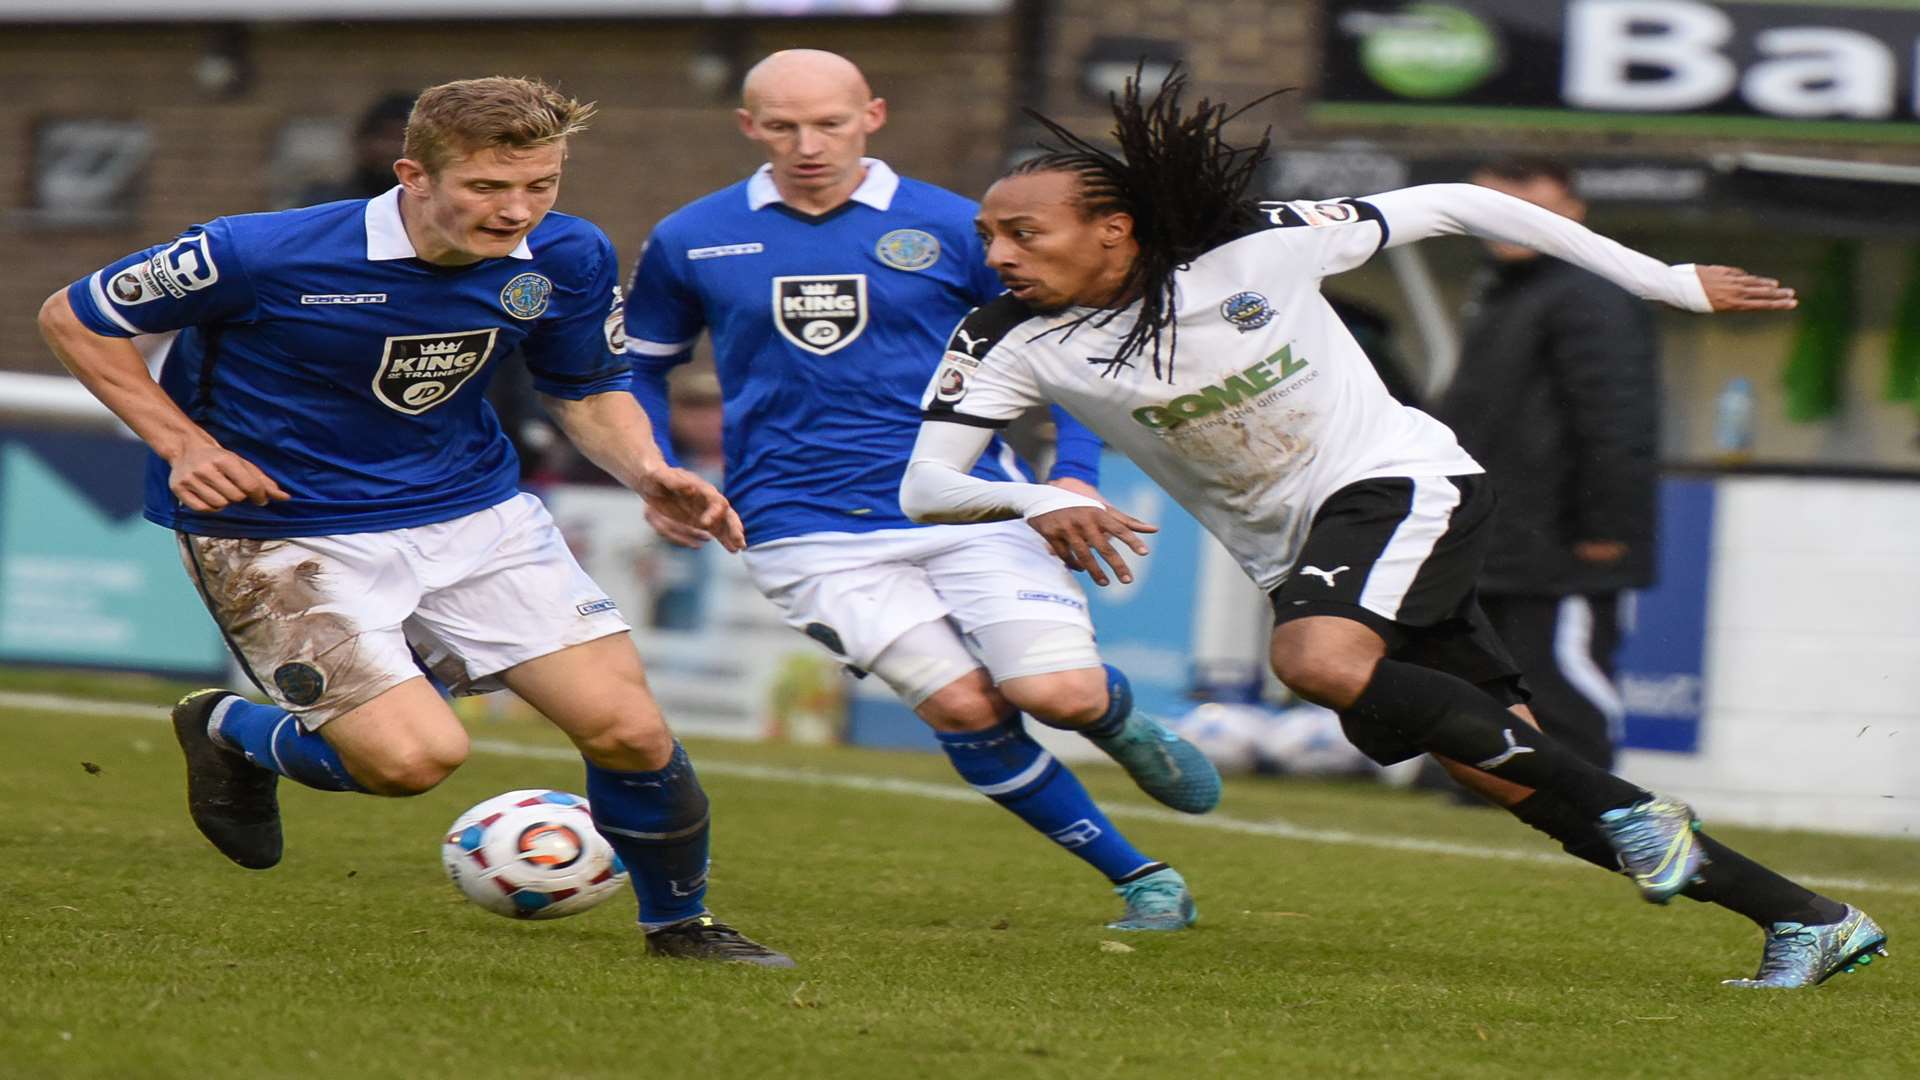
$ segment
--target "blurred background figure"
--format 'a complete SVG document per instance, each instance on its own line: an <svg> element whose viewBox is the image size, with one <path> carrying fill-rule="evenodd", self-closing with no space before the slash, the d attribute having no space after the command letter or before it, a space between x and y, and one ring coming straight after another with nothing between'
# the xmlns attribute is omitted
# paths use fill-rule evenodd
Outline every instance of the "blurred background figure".
<svg viewBox="0 0 1920 1080"><path fill-rule="evenodd" d="M343 177L310 185L302 190L296 205L310 205L346 199L375 197L396 185L393 162L401 156L406 124L415 96L410 92L389 92L371 103L355 125L352 138L353 161L351 171Z"/></svg>
<svg viewBox="0 0 1920 1080"><path fill-rule="evenodd" d="M1625 711L1612 679L1625 592L1652 584L1659 438L1660 382L1655 324L1647 305L1592 273L1521 247L1489 241L1489 259L1463 312L1461 368L1433 410L1491 475L1501 496L1494 539L1479 586L1482 605L1523 669L1533 691L1532 706L1544 729L1598 767L1610 768ZM1486 164L1473 175L1473 182L1521 198L1577 221L1586 213L1565 166L1543 158L1513 158Z"/></svg>
<svg viewBox="0 0 1920 1080"><path fill-rule="evenodd" d="M672 381L671 408L667 438L680 465L717 485L723 481L724 465L722 398L719 380L711 371L695 370ZM714 550L706 545L695 549L664 542L653 549L656 587L649 624L664 630L696 630L703 624L716 568Z"/></svg>

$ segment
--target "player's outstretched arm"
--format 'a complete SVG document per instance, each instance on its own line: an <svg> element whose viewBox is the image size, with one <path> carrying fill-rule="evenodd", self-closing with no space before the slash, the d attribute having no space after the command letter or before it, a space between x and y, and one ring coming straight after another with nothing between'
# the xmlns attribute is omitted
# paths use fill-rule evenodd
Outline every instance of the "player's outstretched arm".
<svg viewBox="0 0 1920 1080"><path fill-rule="evenodd" d="M169 488L186 507L197 512L214 512L243 501L261 505L291 497L251 462L227 450L183 412L155 382L138 350L129 339L102 336L89 329L73 311L65 289L48 297L39 312L38 323L44 340L69 372L171 466Z"/></svg>
<svg viewBox="0 0 1920 1080"><path fill-rule="evenodd" d="M542 402L571 441L587 458L645 499L650 510L679 525L711 535L732 553L746 546L740 518L722 494L709 483L693 473L669 466L656 446L649 421L630 393L619 389L575 400L542 395Z"/></svg>
<svg viewBox="0 0 1920 1080"><path fill-rule="evenodd" d="M1379 210L1387 225L1386 246L1393 247L1434 236L1467 235L1517 244L1567 261L1602 276L1640 297L1698 313L1792 309L1797 304L1792 290L1773 280L1730 267L1683 264L1670 266L1597 233L1576 222L1512 196L1476 184L1428 184L1365 197L1364 201Z"/></svg>
<svg viewBox="0 0 1920 1080"><path fill-rule="evenodd" d="M1094 553L1106 559L1122 583L1132 581L1131 570L1109 541L1117 537L1139 556L1148 552L1136 533L1156 531L1154 526L1111 509L1101 500L1076 493L1061 486L985 480L969 472L992 438L992 430L964 423L930 420L923 423L902 483L901 507L911 520L929 523L961 523L1025 518L1071 569L1085 570L1099 586L1109 582Z"/></svg>

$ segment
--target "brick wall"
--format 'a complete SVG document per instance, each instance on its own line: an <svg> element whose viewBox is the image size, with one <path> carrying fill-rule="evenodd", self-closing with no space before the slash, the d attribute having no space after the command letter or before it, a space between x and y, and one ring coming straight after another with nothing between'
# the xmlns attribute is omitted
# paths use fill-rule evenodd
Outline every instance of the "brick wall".
<svg viewBox="0 0 1920 1080"><path fill-rule="evenodd" d="M191 73L209 38L201 28L48 28L8 26L0 38L0 237L14 254L0 272L0 362L4 370L59 371L32 324L39 302L49 292L120 255L217 215L270 208L267 168L281 125L295 117L352 118L381 93L483 73L536 74L601 105L600 119L575 143L560 207L602 224L629 261L654 220L687 200L743 177L760 159L733 127L731 94L704 95L688 75L691 56L718 47L752 59L774 49L800 45L831 47L859 61L900 118L875 141L875 149L906 173L963 190L979 190L1001 162L1010 50L1005 19L922 19L883 22L462 24L456 33L424 24L262 26L251 32L252 86L233 101L210 101L196 86ZM32 132L42 119L86 115L138 119L150 125L155 141L144 201L130 226L50 229L27 220Z"/></svg>
<svg viewBox="0 0 1920 1080"><path fill-rule="evenodd" d="M1079 87L1080 63L1098 36L1157 39L1182 45L1200 92L1238 103L1283 86L1303 89L1257 110L1246 127L1273 123L1280 147L1356 136L1407 152L1591 151L1698 156L1750 144L1685 136L1643 137L1498 128L1318 127L1305 120L1318 56L1318 3L1313 0L1014 0L1050 6L1037 42L1029 42L1021 11L995 18L864 21L707 21L270 25L251 30L252 86L237 99L210 101L191 76L211 37L203 27L7 27L0 37L0 236L16 254L1 270L0 369L58 370L32 327L33 310L47 292L121 254L218 214L269 208L271 150L285 122L301 117L350 119L380 93L481 73L535 73L603 106L597 128L576 142L561 206L603 225L629 260L653 220L688 199L740 177L759 160L731 126L731 91L704 93L691 76L693 56L715 50L750 59L776 48L803 45L833 48L860 62L895 112L874 149L911 175L976 194L998 173L1007 144L1031 142L1030 134L1008 131L1009 100L1022 51L1042 53L1036 104L1081 131L1102 132L1108 123L1104 101ZM136 118L150 124L156 141L143 203L131 225L112 229L51 229L24 221L34 124L45 118L84 115ZM1774 150L1920 163L1920 147L1796 142Z"/></svg>

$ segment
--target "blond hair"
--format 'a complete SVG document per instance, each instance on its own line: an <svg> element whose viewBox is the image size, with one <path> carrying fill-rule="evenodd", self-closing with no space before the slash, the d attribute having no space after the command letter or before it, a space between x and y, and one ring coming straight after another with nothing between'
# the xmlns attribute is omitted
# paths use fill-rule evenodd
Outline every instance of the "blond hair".
<svg viewBox="0 0 1920 1080"><path fill-rule="evenodd" d="M424 90L415 101L406 126L403 155L421 164L430 173L436 173L455 157L485 149L527 150L557 142L585 129L595 112L595 103L584 104L533 78L488 77L444 83Z"/></svg>

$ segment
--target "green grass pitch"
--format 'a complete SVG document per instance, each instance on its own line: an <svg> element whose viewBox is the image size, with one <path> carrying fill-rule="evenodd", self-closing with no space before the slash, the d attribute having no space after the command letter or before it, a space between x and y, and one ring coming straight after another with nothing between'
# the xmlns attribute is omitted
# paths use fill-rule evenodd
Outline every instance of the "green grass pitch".
<svg viewBox="0 0 1920 1080"><path fill-rule="evenodd" d="M1196 888L1202 922L1185 934L1127 936L1102 928L1118 906L1100 878L968 791L931 755L693 741L690 748L715 804L714 911L799 960L795 973L708 967L646 958L626 894L581 917L515 924L466 904L441 875L437 846L446 825L471 802L519 786L580 790L580 769L554 734L528 723L477 723L480 750L441 790L407 801L318 794L283 784L289 856L275 871L253 874L226 863L190 826L171 732L155 719L0 703L0 1078L599 1077L648 1080L808 1077L1593 1077L1920 1077L1920 976L1909 970L1907 929L1920 925L1920 842L1721 830L1722 837L1787 872L1863 883L1827 890L1866 908L1891 930L1893 959L1809 993L1740 993L1716 985L1756 966L1759 932L1737 916L1682 900L1662 909L1640 903L1625 883L1565 859L1505 816L1356 784L1237 781L1209 826L1158 813L1110 767L1081 771L1145 851L1178 864ZM1389 846L1404 839L1454 846L1429 852Z"/></svg>

